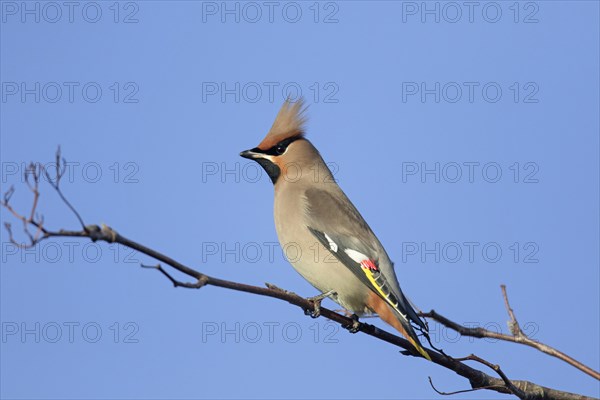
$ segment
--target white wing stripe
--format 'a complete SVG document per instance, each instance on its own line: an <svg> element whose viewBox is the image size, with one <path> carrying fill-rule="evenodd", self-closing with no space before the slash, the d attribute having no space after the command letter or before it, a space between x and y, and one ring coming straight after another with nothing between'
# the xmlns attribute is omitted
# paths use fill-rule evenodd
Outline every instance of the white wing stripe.
<svg viewBox="0 0 600 400"><path fill-rule="evenodd" d="M361 262L369 259L367 256L357 251L350 249L344 249L345 252L351 259L360 264Z"/></svg>
<svg viewBox="0 0 600 400"><path fill-rule="evenodd" d="M338 246L325 232L325 237L327 240L329 244L330 248L333 252L337 252L338 250Z"/></svg>

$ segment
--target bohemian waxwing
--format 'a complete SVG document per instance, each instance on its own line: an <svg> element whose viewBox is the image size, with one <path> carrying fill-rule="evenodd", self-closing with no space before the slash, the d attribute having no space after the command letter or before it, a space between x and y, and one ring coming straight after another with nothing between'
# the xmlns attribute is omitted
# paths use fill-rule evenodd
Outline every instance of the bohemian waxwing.
<svg viewBox="0 0 600 400"><path fill-rule="evenodd" d="M274 185L274 220L280 244L292 266L312 285L346 309L360 315L375 313L405 336L421 355L430 360L426 351L422 348L411 323L415 323L418 330L427 336L427 329L401 290L392 263L382 245L363 218L335 181L330 171L318 151L304 135L305 111L302 100L292 103L288 100L284 103L267 135L257 147L239 154L257 162L266 170Z"/></svg>

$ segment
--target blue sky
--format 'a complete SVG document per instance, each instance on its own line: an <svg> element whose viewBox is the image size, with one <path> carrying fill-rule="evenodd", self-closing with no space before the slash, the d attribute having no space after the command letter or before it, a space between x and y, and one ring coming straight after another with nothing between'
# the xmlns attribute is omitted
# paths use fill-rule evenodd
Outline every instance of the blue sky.
<svg viewBox="0 0 600 400"><path fill-rule="evenodd" d="M599 226L599 9L597 1L477 2L471 7L461 2L227 2L166 1L45 3L1 1L0 37L2 192L15 183L14 206L28 210L30 198L20 176L27 161L51 162L58 144L70 165L64 192L89 224L105 223L129 237L214 276L257 285L269 282L308 297L318 293L284 261L272 222L272 188L268 177L238 153L259 144L285 97L303 94L309 106L308 135L334 171L335 177L387 248L405 293L423 310L433 309L459 322L507 332L507 319L499 286L505 284L520 323L534 338L554 346L594 368L600 369ZM360 334L352 335L321 319L313 320L283 302L209 287L199 290L174 289L160 274L138 267L153 260L120 247L69 239L48 241L25 253L13 248L2 229L0 397L7 398L359 398L429 399L438 397L429 386L428 375L441 391L465 390L469 384L451 372L422 361L401 356L395 348ZM599 383L564 363L519 345L457 337L454 333L431 322L433 342L454 356L475 353L502 366L508 377L600 397ZM77 222L46 184L39 206L48 228L77 228ZM500 394L481 391L459 396L468 399L504 399ZM2 209L2 221L15 221Z"/></svg>

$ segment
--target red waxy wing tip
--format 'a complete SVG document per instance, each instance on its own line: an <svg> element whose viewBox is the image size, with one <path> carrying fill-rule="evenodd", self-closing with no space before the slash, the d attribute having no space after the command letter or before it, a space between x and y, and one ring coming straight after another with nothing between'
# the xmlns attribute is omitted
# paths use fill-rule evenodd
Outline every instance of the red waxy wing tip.
<svg viewBox="0 0 600 400"><path fill-rule="evenodd" d="M367 269L373 271L379 271L379 269L372 260L367 259L360 262L363 269Z"/></svg>

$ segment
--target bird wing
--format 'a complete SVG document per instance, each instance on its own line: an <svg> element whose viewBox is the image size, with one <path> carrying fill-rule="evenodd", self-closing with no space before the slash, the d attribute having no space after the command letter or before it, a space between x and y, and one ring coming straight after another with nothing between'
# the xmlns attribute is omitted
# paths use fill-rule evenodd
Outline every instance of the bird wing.
<svg viewBox="0 0 600 400"><path fill-rule="evenodd" d="M341 191L337 193L338 197L322 189L311 188L305 191L305 196L307 204L308 228L324 247L338 259L341 263L352 271L357 278L395 309L409 322L409 319L425 329L425 326L399 288L393 269L389 272L380 267L380 259L384 259L384 263L389 262L390 268L393 268L380 244L373 232L358 211Z"/></svg>

